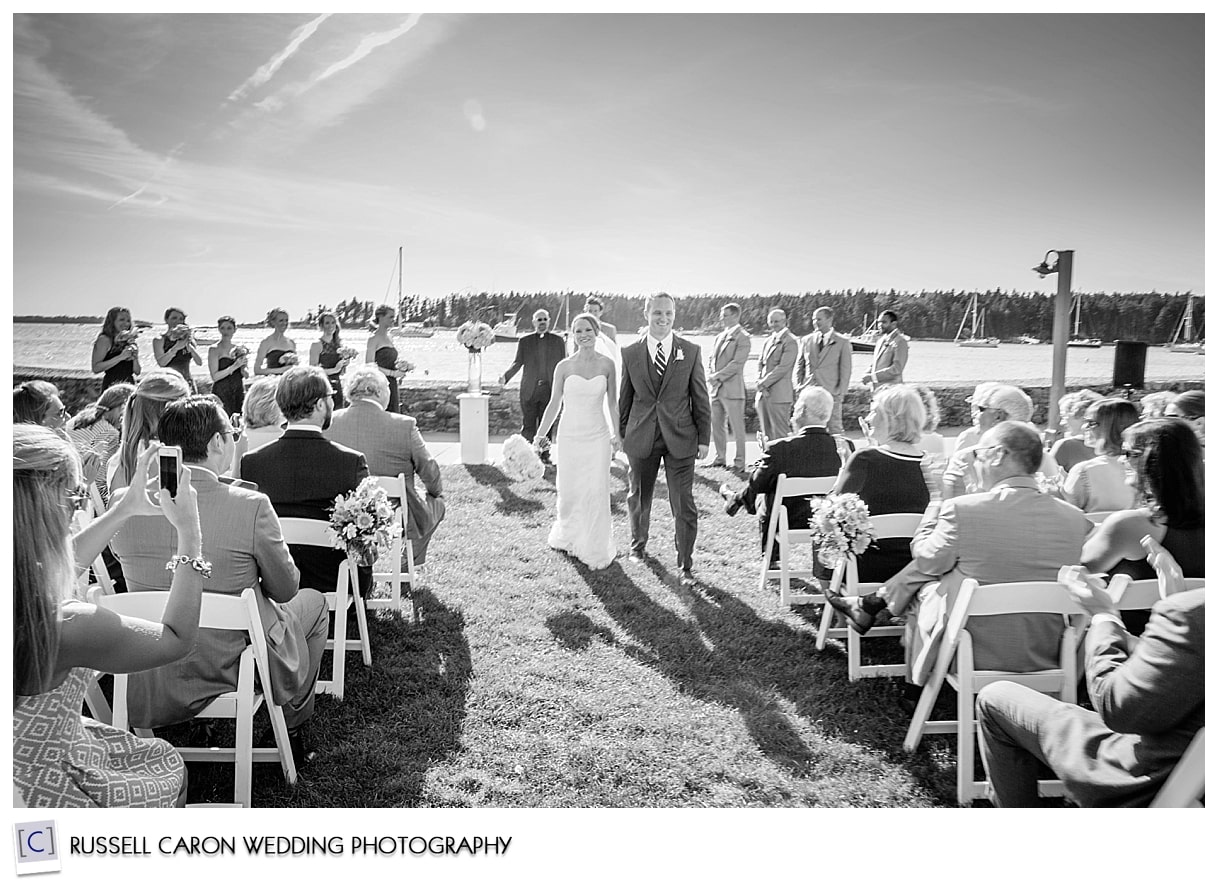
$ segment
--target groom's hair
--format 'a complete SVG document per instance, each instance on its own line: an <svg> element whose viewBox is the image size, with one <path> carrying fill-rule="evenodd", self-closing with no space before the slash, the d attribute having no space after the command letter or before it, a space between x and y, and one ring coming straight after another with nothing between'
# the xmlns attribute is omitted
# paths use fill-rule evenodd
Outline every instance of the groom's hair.
<svg viewBox="0 0 1218 882"><path fill-rule="evenodd" d="M654 301L660 298L664 298L673 302L675 309L675 298L666 292L658 292L647 296L645 303L645 311L649 311L651 306Z"/></svg>

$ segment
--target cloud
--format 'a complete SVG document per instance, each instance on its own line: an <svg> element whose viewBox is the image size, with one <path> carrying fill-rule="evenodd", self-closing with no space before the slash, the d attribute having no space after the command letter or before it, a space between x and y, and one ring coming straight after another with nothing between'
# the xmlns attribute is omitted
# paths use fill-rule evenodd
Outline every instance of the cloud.
<svg viewBox="0 0 1218 882"><path fill-rule="evenodd" d="M287 46L278 54L260 68L228 96L228 102L239 102L251 91L267 83L286 61L294 55L300 48L333 13L323 13L300 27L293 34Z"/></svg>
<svg viewBox="0 0 1218 882"><path fill-rule="evenodd" d="M405 22L397 28L386 32L370 34L363 38L353 53L346 58L330 66L319 75L313 83L319 83L349 68L367 56L375 49L392 42L412 30L423 16L417 13L411 13Z"/></svg>

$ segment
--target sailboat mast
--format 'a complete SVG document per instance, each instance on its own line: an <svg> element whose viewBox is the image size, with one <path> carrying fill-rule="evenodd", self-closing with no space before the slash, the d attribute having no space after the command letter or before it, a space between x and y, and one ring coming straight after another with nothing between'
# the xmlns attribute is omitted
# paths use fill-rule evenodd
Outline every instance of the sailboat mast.
<svg viewBox="0 0 1218 882"><path fill-rule="evenodd" d="M398 266L398 298L397 303L399 311L401 309L402 299L402 273L403 267L402 263L403 259L403 247L399 245Z"/></svg>

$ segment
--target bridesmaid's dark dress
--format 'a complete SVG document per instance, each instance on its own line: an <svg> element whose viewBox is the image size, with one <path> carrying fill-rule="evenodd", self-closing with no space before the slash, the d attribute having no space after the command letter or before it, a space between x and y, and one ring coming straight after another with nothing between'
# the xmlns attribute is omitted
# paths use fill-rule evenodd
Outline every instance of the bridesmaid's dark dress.
<svg viewBox="0 0 1218 882"><path fill-rule="evenodd" d="M135 383L134 364L130 359L125 359L109 368L103 373L102 384L103 390L117 383ZM125 344L112 343L104 358L108 360L121 354L125 348Z"/></svg>
<svg viewBox="0 0 1218 882"><path fill-rule="evenodd" d="M377 366L383 369L396 370L396 364L398 357L398 352L396 348L390 345L377 349L374 354L374 361ZM387 408L388 413L399 413L399 377L389 376L390 399Z"/></svg>
<svg viewBox="0 0 1218 882"><path fill-rule="evenodd" d="M235 413L241 413L245 394L242 371L236 371L213 383L213 393L221 399L227 412L231 415ZM218 366L221 371L234 364L236 359L230 356L223 356L218 359Z"/></svg>
<svg viewBox="0 0 1218 882"><path fill-rule="evenodd" d="M191 366L192 358L189 349L183 349L174 356L165 367L179 372L186 380L192 393L197 390L191 373ZM167 334L161 336L162 346L162 351L166 352L174 346L178 341L171 340Z"/></svg>
<svg viewBox="0 0 1218 882"><path fill-rule="evenodd" d="M338 353L338 346L332 342L328 342L323 339L321 342L322 348L318 358L319 366L326 370L335 368L341 359ZM329 376L333 392L332 396L335 409L344 408L345 404L342 391L341 375Z"/></svg>
<svg viewBox="0 0 1218 882"><path fill-rule="evenodd" d="M294 351L292 350L280 350L277 349L266 352L266 367L269 369L275 369L283 366L281 360L283 356Z"/></svg>

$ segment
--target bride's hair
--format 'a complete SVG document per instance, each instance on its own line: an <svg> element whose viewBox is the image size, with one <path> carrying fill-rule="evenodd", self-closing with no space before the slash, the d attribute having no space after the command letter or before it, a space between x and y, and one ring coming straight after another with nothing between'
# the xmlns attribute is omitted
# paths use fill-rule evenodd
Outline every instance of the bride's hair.
<svg viewBox="0 0 1218 882"><path fill-rule="evenodd" d="M593 315L587 312L582 312L574 317L570 326L573 332L576 321L577 322L582 319L586 320L591 324L594 331L598 337L601 333L601 326L599 320Z"/></svg>

